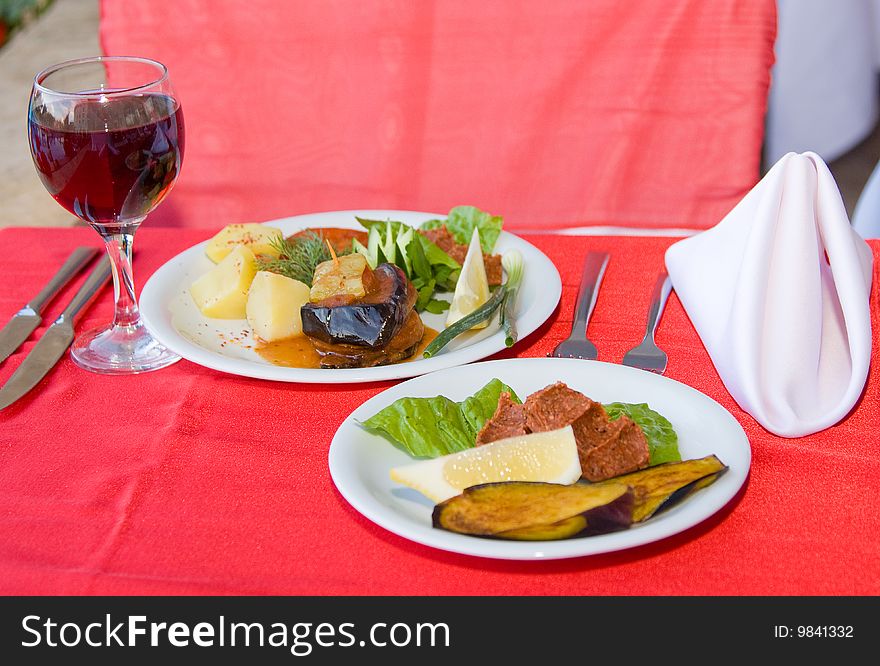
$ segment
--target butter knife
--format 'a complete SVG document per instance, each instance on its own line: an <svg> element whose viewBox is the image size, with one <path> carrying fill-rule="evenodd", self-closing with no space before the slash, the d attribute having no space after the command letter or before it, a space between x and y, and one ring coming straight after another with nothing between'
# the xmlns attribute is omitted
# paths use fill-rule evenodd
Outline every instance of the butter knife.
<svg viewBox="0 0 880 666"><path fill-rule="evenodd" d="M74 339L74 326L84 308L89 304L108 281L111 275L110 259L105 255L92 271L82 286L62 313L46 331L13 374L0 390L0 411L19 399L34 387L51 369L64 354Z"/></svg>
<svg viewBox="0 0 880 666"><path fill-rule="evenodd" d="M98 252L98 248L90 247L78 247L70 256L43 289L18 312L11 319L0 331L0 363L10 356L31 334L42 323L42 313L46 306L61 290Z"/></svg>

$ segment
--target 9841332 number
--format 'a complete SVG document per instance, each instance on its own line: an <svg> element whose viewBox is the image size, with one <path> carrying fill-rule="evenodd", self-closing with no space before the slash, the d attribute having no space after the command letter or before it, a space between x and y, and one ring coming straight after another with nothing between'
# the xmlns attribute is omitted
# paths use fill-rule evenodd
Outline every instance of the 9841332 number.
<svg viewBox="0 0 880 666"><path fill-rule="evenodd" d="M849 625L805 625L796 627L796 634L798 638L852 638L854 631L853 626Z"/></svg>

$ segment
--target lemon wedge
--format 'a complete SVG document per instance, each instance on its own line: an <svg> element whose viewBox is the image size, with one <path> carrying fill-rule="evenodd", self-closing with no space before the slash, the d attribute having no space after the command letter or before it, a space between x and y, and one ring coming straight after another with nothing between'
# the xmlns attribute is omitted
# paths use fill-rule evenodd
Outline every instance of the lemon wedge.
<svg viewBox="0 0 880 666"><path fill-rule="evenodd" d="M417 490L434 502L439 503L461 493L464 489L478 484L507 481L525 481L572 484L582 476L575 438L571 425L557 430L512 437L452 454L393 468L390 473L392 480Z"/></svg>
<svg viewBox="0 0 880 666"><path fill-rule="evenodd" d="M488 301L490 293L478 231L475 227L473 232L468 251L465 257L447 316L446 327L450 326L465 316L471 313ZM490 322L485 321L471 328L476 329L485 328Z"/></svg>

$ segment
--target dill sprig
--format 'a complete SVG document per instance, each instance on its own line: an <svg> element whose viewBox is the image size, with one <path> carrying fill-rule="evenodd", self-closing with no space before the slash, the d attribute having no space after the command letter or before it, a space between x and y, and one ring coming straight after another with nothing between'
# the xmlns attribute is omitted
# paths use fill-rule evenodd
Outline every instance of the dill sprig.
<svg viewBox="0 0 880 666"><path fill-rule="evenodd" d="M282 237L272 239L271 244L280 254L279 258L273 259L258 256L258 270L262 270L277 273L304 283L311 286L315 269L319 263L332 259L322 236L310 230L304 234L295 238L286 238Z"/></svg>

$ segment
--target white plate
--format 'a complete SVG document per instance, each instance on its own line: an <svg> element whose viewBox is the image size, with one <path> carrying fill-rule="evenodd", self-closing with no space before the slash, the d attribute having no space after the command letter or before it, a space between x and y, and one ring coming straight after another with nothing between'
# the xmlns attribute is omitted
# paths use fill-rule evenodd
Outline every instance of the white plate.
<svg viewBox="0 0 880 666"><path fill-rule="evenodd" d="M732 415L712 399L690 387L664 377L628 367L600 362L551 358L488 361L449 369L400 383L364 403L345 420L334 437L329 452L329 469L335 484L347 501L367 518L397 535L446 551L500 559L558 559L615 551L656 541L696 525L722 508L734 497L746 479L751 459L750 446L744 431ZM681 459L692 459L714 454L730 468L717 481L680 504L628 530L602 535L557 541L527 542L493 540L461 535L431 527L432 503L419 493L390 481L390 468L413 460L382 437L366 431L357 424L403 396L428 397L441 394L459 402L495 377L511 386L521 398L559 380L601 402L644 402L670 420L678 434Z"/></svg>
<svg viewBox="0 0 880 666"><path fill-rule="evenodd" d="M407 362L365 369L300 369L273 365L251 349L252 340L241 333L249 328L245 320L224 320L203 318L188 292L190 284L214 265L204 254L205 241L176 256L157 270L144 286L139 303L144 323L157 339L180 356L203 366L232 374L270 380L310 383L347 383L377 381L411 377L481 359L504 349L504 336L495 322L485 329L460 336L438 355L430 359L420 358ZM525 267L517 309L516 324L520 340L531 333L552 314L561 297L561 279L553 263L531 244L507 232L501 232L494 252L502 253L510 249L520 250ZM274 220L265 224L281 229L287 235L302 229L322 227L362 228L355 219L355 215L372 219L393 219L415 226L427 220L445 217L437 214L402 211L364 210L320 213ZM423 313L422 318L426 325L438 330L444 328L445 316Z"/></svg>

